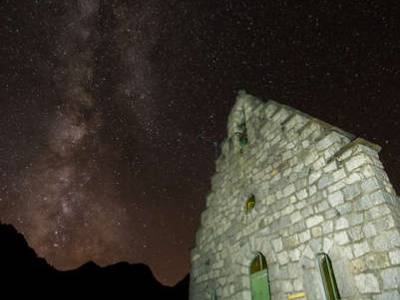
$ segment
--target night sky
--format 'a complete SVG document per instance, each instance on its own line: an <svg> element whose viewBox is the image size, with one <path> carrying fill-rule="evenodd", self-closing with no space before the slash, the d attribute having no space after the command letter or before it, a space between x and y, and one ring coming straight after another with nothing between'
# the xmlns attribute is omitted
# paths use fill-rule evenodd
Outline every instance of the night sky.
<svg viewBox="0 0 400 300"><path fill-rule="evenodd" d="M149 264L159 281L173 285L189 271L189 256L214 169L214 163L219 146L225 135L227 117L239 88L265 99L272 99L289 105L382 146L381 158L396 190L400 188L400 10L396 1L279 1L244 0L240 1L93 0L27 1L1 0L0 9L0 221L12 224L25 235L31 246L58 269L74 268L89 260L105 265L123 260Z"/></svg>

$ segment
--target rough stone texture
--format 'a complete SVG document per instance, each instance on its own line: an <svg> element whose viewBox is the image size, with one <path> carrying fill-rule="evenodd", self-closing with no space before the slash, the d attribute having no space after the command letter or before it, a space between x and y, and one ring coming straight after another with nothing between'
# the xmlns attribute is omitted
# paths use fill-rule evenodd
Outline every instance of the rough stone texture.
<svg viewBox="0 0 400 300"><path fill-rule="evenodd" d="M325 300L316 255L322 252L330 257L341 297L345 300L380 300L399 299L400 271L400 212L399 201L379 160L379 146L351 135L339 129L289 107L273 101L264 102L241 91L228 120L228 136L222 146L222 152L216 163L216 173L212 179L212 188L206 200L206 207L201 216L201 223L196 235L196 243L191 253L191 271L190 300L206 300L216 293L218 299L251 300L249 264L259 251L267 260L271 299L286 300L291 293L306 292L306 299ZM240 143L239 125L246 123L248 145ZM245 202L253 194L256 200L255 207L248 212L245 208Z"/></svg>

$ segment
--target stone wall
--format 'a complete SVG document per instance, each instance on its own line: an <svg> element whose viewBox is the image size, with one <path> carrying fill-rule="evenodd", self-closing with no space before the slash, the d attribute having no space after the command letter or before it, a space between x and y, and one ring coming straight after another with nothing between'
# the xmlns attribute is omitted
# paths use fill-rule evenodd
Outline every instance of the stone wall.
<svg viewBox="0 0 400 300"><path fill-rule="evenodd" d="M212 179L212 189L206 200L206 207L201 216L201 224L196 235L196 244L191 253L191 269L190 300L212 299L214 292L218 299L241 300L251 300L249 266L258 251L266 257L268 265L271 299L288 299L288 295L298 292L304 292L307 300L325 299L316 257L321 252L328 254L331 259L341 297L345 299L400 299L400 210L399 201L378 157L379 147L287 106L272 101L264 102L241 91L229 117L227 138L223 143L222 152L216 163L216 173ZM243 146L239 140L238 129L245 121L249 143ZM245 202L249 195L255 195L256 206L250 211L246 211Z"/></svg>

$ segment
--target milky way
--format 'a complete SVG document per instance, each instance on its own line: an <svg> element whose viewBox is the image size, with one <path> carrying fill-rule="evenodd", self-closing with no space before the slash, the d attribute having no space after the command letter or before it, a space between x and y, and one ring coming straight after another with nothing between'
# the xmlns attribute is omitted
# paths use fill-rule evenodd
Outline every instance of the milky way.
<svg viewBox="0 0 400 300"><path fill-rule="evenodd" d="M272 98L384 146L381 157L395 188L400 186L400 161L396 153L400 152L400 108L399 11L381 1L320 1L236 1L86 0L62 1L19 1L3 0L0 8L0 220L15 225L39 254L59 269L71 269L91 259L102 265L123 261L147 263L162 283L174 284L189 271L189 256L203 209L220 144L226 133L226 120L238 90L243 89L262 98Z"/></svg>
<svg viewBox="0 0 400 300"><path fill-rule="evenodd" d="M158 75L152 68L150 57L152 49L157 43L163 7L158 1L139 1L134 3L102 4L97 0L71 2L62 6L62 13L53 24L57 29L47 43L52 55L45 62L56 67L45 75L56 95L55 99L50 99L51 112L45 117L45 134L41 131L42 145L20 174L17 193L13 195L13 204L3 219L11 219L24 234L38 253L60 269L74 268L91 259L103 265L125 260L134 262L143 261L154 265L160 261L162 253L153 250L153 259L146 254L149 236L154 240L160 231L154 227L165 227L167 219L162 217L163 205L157 206L150 200L146 200L146 191L140 191L144 141L163 140L160 131L163 121L157 119L161 105L154 97ZM157 219L157 224L149 231L150 225ZM128 143L133 149L126 150ZM175 273L183 274L178 268ZM146 207L149 213L142 213Z"/></svg>
<svg viewBox="0 0 400 300"><path fill-rule="evenodd" d="M119 241L126 239L126 233L120 226L127 226L125 210L116 185L102 185L101 182L112 183L115 179L114 169L111 165L100 170L98 162L110 149L100 141L99 132L104 124L102 113L96 109L98 100L91 90L94 78L94 50L99 42L98 24L99 10L99 1L95 1L79 1L67 10L61 23L62 30L55 40L54 54L59 64L54 73L53 80L61 99L54 113L48 119L47 147L31 163L23 177L23 192L20 196L20 209L22 223L20 227L39 254L47 258L49 262L63 269L74 268L90 259L103 263L108 263L120 257L128 257L126 250L118 247Z"/></svg>

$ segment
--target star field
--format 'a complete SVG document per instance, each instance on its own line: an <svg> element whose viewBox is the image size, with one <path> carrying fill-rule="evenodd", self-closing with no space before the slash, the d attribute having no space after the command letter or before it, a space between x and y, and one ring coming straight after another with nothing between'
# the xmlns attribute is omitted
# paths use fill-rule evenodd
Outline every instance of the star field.
<svg viewBox="0 0 400 300"><path fill-rule="evenodd" d="M257 96L287 104L384 147L380 155L395 188L399 190L400 115L400 35L399 6L396 2L368 1L273 1L120 1L91 0L59 1L42 0L20 2L5 0L0 5L0 221L16 225L35 250L57 268L70 270L91 259L103 265L123 260L149 264L159 281L173 285L189 271L189 256L209 188L220 143L225 135L227 117L238 89L244 89Z"/></svg>

